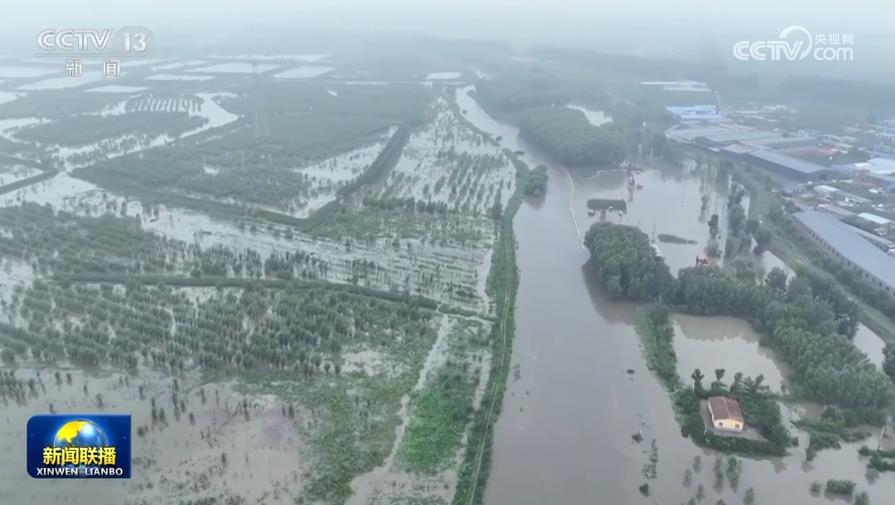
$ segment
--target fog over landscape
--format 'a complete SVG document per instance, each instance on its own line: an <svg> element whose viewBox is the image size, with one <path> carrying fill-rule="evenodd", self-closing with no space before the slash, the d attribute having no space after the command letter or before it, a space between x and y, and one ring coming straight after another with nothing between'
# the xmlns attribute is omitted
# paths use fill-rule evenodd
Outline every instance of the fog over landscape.
<svg viewBox="0 0 895 505"><path fill-rule="evenodd" d="M56 0L39 0L4 4L4 32L0 37L6 49L32 49L34 33L46 27L106 24L113 27L128 24L147 26L156 32L159 50L176 51L197 41L218 41L244 35L233 29L254 31L274 27L295 31L323 28L379 33L403 33L493 39L524 45L539 44L583 48L604 52L661 57L676 57L731 60L731 46L738 40L774 39L788 25L801 25L813 33L855 33L856 61L838 65L789 65L798 71L858 79L895 80L895 62L885 56L895 43L891 22L895 7L889 0L864 0L853 2L834 0L756 0L745 3L728 0L554 0L260 0L256 1L226 0L211 3L198 0L164 0L142 3L99 0L85 4ZM791 71L778 65L773 71Z"/></svg>
<svg viewBox="0 0 895 505"><path fill-rule="evenodd" d="M0 12L0 505L872 505L895 503L895 42L893 1L757 0L156 0L14 0Z"/></svg>

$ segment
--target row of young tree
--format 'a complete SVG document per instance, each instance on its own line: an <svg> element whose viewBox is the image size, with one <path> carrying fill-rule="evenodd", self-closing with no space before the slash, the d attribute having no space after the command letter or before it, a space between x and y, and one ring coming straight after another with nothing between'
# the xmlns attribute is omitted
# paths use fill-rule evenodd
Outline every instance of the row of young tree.
<svg viewBox="0 0 895 505"><path fill-rule="evenodd" d="M857 308L840 292L820 279L804 274L789 280L783 271L775 269L761 282L731 277L715 267L694 267L681 270L677 280L672 277L665 262L657 256L646 234L634 227L604 223L592 225L585 238L585 243L591 252L593 265L611 297L636 301L660 300L684 312L701 315L726 315L746 319L765 337L764 342L776 350L792 367L797 383L806 395L816 400L864 412L869 420L879 421L879 409L892 399L892 384L849 340L857 328Z"/></svg>
<svg viewBox="0 0 895 505"><path fill-rule="evenodd" d="M50 364L64 359L89 368L111 365L132 371L141 365L176 373L191 369L206 370L292 370L306 374L340 372L340 357L343 347L361 345L377 348L409 344L420 339L435 339L434 312L412 301L393 301L324 287L275 289L250 288L217 292L207 300L191 299L187 292L166 286L151 287L133 284L122 290L107 284L93 286L77 284L66 287L37 280L29 288L17 291L7 311L24 322L20 327L0 322L0 346L5 352L0 357L9 364L25 357Z"/></svg>

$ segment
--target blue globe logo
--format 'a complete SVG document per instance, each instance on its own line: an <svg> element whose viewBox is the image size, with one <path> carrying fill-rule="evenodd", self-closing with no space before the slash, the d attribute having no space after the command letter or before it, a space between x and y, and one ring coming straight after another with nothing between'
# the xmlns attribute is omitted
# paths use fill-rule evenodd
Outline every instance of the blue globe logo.
<svg viewBox="0 0 895 505"><path fill-rule="evenodd" d="M106 434L93 422L86 420L74 420L66 423L58 430L54 438L53 446L62 448L71 447L103 447L108 445Z"/></svg>

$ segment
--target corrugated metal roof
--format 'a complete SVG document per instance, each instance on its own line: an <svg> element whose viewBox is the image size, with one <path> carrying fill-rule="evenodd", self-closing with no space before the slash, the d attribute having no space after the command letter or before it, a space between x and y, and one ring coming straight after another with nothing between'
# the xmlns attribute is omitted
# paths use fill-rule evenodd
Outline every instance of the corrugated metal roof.
<svg viewBox="0 0 895 505"><path fill-rule="evenodd" d="M745 154L753 151L757 148L746 145L737 143L725 146L721 150L727 152L734 154Z"/></svg>
<svg viewBox="0 0 895 505"><path fill-rule="evenodd" d="M858 214L858 217L870 222L881 225L886 225L891 223L892 221L886 218L872 213L863 212Z"/></svg>
<svg viewBox="0 0 895 505"><path fill-rule="evenodd" d="M712 133L702 135L698 138L704 139L719 144L747 141L747 140L768 139L772 138L778 139L783 137L777 133L759 130L744 130L739 131Z"/></svg>
<svg viewBox="0 0 895 505"><path fill-rule="evenodd" d="M792 136L788 137L780 136L772 137L753 139L745 141L743 143L754 147L775 148L798 146L808 146L816 143L816 139L805 136Z"/></svg>
<svg viewBox="0 0 895 505"><path fill-rule="evenodd" d="M886 254L851 230L849 226L826 214L816 211L804 211L795 214L795 217L843 257L875 277L895 290L895 258Z"/></svg>
<svg viewBox="0 0 895 505"><path fill-rule="evenodd" d="M781 153L775 151L759 150L748 154L756 158L785 167L804 174L811 174L826 170L828 170L828 168L818 164L810 162Z"/></svg>

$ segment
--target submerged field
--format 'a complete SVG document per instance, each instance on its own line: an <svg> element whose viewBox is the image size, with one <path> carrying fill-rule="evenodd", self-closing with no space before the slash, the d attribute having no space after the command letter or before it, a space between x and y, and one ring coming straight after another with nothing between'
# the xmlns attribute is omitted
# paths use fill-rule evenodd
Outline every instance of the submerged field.
<svg viewBox="0 0 895 505"><path fill-rule="evenodd" d="M3 458L0 496L13 502L135 504L452 503L472 426L490 378L494 304L487 285L497 231L495 220L515 190L516 169L506 153L463 124L448 103L451 95L430 84L407 82L367 86L321 81L323 65L314 72L277 60L256 70L291 74L245 80L246 62L171 61L122 79L116 86L27 90L42 77L23 75L10 84L18 90L0 105L0 143L9 157L0 159L0 372L0 403L7 414L0 450L22 453L24 423L33 412L119 412L134 415L134 479L105 486L63 482L41 486L15 478L19 462Z"/></svg>

